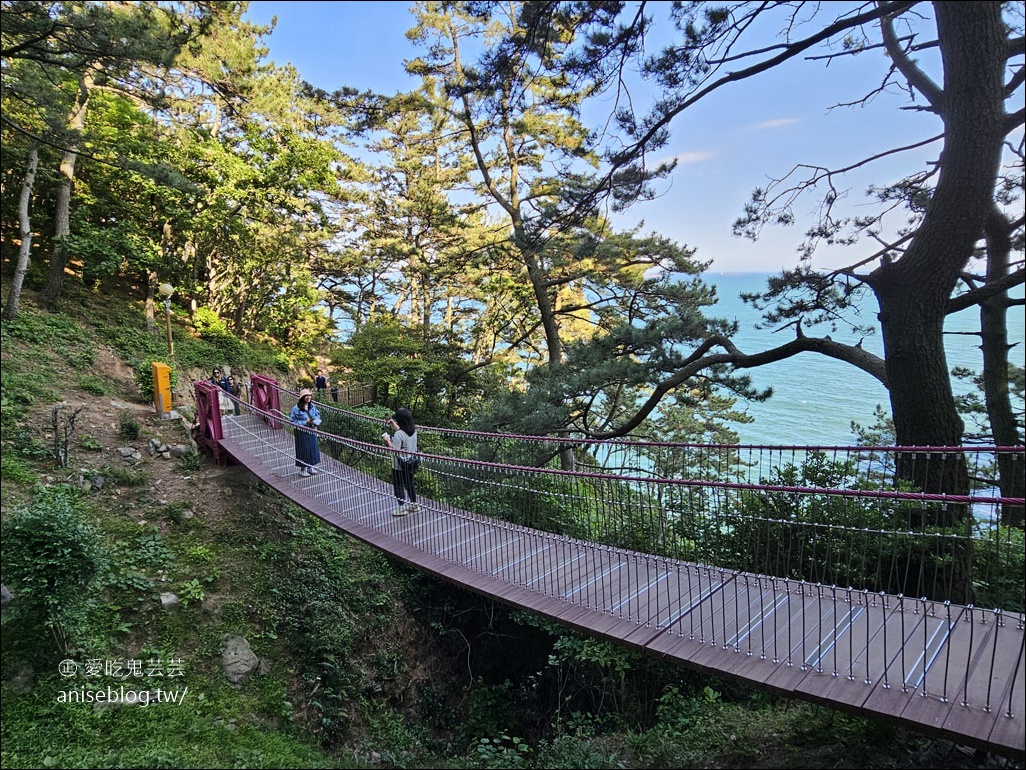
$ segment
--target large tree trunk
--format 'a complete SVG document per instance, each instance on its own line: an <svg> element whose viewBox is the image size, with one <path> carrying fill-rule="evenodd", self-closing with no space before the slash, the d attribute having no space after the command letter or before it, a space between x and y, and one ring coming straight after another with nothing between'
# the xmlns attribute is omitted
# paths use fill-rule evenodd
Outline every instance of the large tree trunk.
<svg viewBox="0 0 1026 770"><path fill-rule="evenodd" d="M54 246L51 257L47 282L40 296L40 304L45 308L53 308L62 291L66 266L68 261L67 237L70 233L70 208L77 161L90 93L94 83L93 71L87 69L79 81L79 90L75 103L68 120L68 141L60 166L60 171L63 178L58 188L55 204L54 223Z"/></svg>
<svg viewBox="0 0 1026 770"><path fill-rule="evenodd" d="M29 207L38 165L38 143L33 143L29 151L28 162L19 199L18 211L20 242L18 258L6 304L3 311L3 319L12 320L18 316L21 293L30 258L32 231Z"/></svg>
<svg viewBox="0 0 1026 770"><path fill-rule="evenodd" d="M953 398L943 342L943 330L946 304L983 231L992 204L1004 133L1004 93L1005 35L999 2L961 3L937 2L935 10L944 70L944 93L940 113L945 123L945 136L937 185L922 222L901 260L880 266L869 278L878 300L889 390L897 444L901 446L958 446L962 443L963 425ZM965 538L971 525L971 512L966 505L939 503L912 514L911 525L928 524L950 529L954 536L930 553L910 557L910 583L903 592L966 603L972 600L971 551ZM926 463L914 452L898 459L898 477L925 492L964 496L970 490L966 463Z"/></svg>
<svg viewBox="0 0 1026 770"><path fill-rule="evenodd" d="M1008 293L1003 292L983 301L980 306L981 332L981 347L983 355L983 369L982 374L985 405L995 446L1017 446L1021 441L1009 393L1008 360L1009 347L1007 329ZM986 229L987 253L987 282L993 282L1007 275L1011 248L1011 227L1006 217L994 208L988 221ZM1002 497L1021 498L1026 497L1026 463L1020 455L1007 453L997 457L999 487ZM1023 527L1024 522L1024 506L1003 506L1001 513L1001 523L1007 526Z"/></svg>

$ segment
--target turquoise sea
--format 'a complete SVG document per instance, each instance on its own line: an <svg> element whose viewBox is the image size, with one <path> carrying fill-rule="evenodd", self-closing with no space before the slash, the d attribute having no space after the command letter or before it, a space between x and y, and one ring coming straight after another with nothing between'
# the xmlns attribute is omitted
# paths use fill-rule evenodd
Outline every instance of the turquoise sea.
<svg viewBox="0 0 1026 770"><path fill-rule="evenodd" d="M889 415L889 403L886 390L876 379L852 366L819 354L805 353L784 361L749 370L755 385L761 388L772 386L774 394L766 403L737 404L756 419L749 425L732 425L743 444L849 445L856 442L850 426L853 421L867 427L875 422L874 411L879 403ZM791 328L775 333L771 329L759 330L753 327L760 319L759 313L739 299L739 293L764 290L767 275L759 273L723 273L709 272L702 277L717 288L719 303L706 311L707 315L738 320L741 327L735 339L739 347L747 353L781 345L794 334ZM946 327L947 367L964 366L979 372L982 366L977 337L957 333L979 331L978 311L971 309L949 317ZM1026 347L1026 319L1021 308L1013 308L1008 315L1009 342L1019 344L1010 352L1011 360L1023 366ZM863 348L882 356L883 349L875 319L877 311L875 298L870 293L862 306L862 316L877 328L877 334L863 338ZM845 330L819 331L839 341L855 343L860 338ZM956 393L966 389L955 382ZM1014 296L1022 296L1021 286Z"/></svg>

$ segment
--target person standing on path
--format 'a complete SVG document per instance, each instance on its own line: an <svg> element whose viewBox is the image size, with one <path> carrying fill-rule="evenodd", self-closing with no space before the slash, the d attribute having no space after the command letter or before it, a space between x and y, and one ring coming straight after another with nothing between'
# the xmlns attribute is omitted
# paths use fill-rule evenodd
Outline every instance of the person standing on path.
<svg viewBox="0 0 1026 770"><path fill-rule="evenodd" d="M302 389L299 394L299 400L290 413L290 420L294 426L294 433L296 453L296 466L300 468L300 476L304 477L320 472L316 467L320 462L320 458L317 434L308 429L319 427L322 421L318 410L313 401L313 395L309 389Z"/></svg>
<svg viewBox="0 0 1026 770"><path fill-rule="evenodd" d="M392 454L392 480L394 493L397 501L397 506L393 516L403 516L418 510L414 477L421 460L416 455L418 451L416 428L411 410L401 407L388 422L395 433L391 437L387 432L382 434L382 438L387 446L394 450ZM409 504L405 501L408 492Z"/></svg>

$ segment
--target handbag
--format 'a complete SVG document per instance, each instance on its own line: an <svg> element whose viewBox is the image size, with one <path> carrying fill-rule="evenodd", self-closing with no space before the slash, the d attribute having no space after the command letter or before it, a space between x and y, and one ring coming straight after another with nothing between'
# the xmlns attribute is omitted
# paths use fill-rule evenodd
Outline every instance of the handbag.
<svg viewBox="0 0 1026 770"><path fill-rule="evenodd" d="M407 456L400 455L399 460L400 464L404 470L411 474L416 472L421 463L421 458L416 455L405 457ZM406 449L406 440L405 435L401 441L401 449Z"/></svg>

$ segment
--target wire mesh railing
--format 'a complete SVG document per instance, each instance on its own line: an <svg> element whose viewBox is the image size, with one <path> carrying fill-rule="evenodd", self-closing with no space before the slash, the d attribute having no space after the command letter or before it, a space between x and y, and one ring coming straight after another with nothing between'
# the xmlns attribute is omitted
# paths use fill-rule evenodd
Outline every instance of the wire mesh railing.
<svg viewBox="0 0 1026 770"><path fill-rule="evenodd" d="M242 404L243 417L227 420L225 436L273 472L356 524L389 536L397 553L419 553L555 603L646 629L642 644L661 654L676 654L674 644L695 644L687 659L716 651L773 664L775 673L758 677L776 687L795 672L819 674L957 706L967 714L995 714L1005 720L951 725L952 732L1004 747L1021 744L1024 643L1022 532L999 524L1001 506L1023 502L975 490L961 496L931 494L884 485L887 459L857 460L854 479L845 455L791 447L785 455L764 453L746 460L761 468L756 484L740 473L730 480L604 473L501 463L431 451L447 445L435 431L421 427L422 464L416 480L425 516L394 519L390 514L392 451L380 441L382 422L319 404L326 421L317 434L323 451L338 460L312 479L298 477L291 433L296 430L282 415ZM874 704L872 696L829 695L883 713L912 715L914 701ZM962 528L931 526L929 512L947 505L973 512ZM516 448L518 437L501 437L511 453L536 451ZM965 585L969 581L970 601L952 600ZM730 671L729 658L717 658L710 666ZM990 730L1012 735L990 739Z"/></svg>
<svg viewBox="0 0 1026 770"><path fill-rule="evenodd" d="M809 447L709 446L651 442L597 442L418 427L418 441L426 460L421 483L429 497L518 525L621 548L739 571L841 587L979 605L1022 613L1026 545L1021 527L1002 525L1006 510L1022 509L1023 499L1002 497L992 477L997 456L1009 457L1023 470L1023 447ZM367 462L359 447L378 444L384 421L321 403L325 433L348 437L327 449L348 464ZM917 489L897 477L900 465L922 479L952 478L960 473L972 481L963 495ZM564 471L559 455L568 448L580 460ZM615 473L601 467L601 458L614 458ZM282 389L283 402L297 395Z"/></svg>

